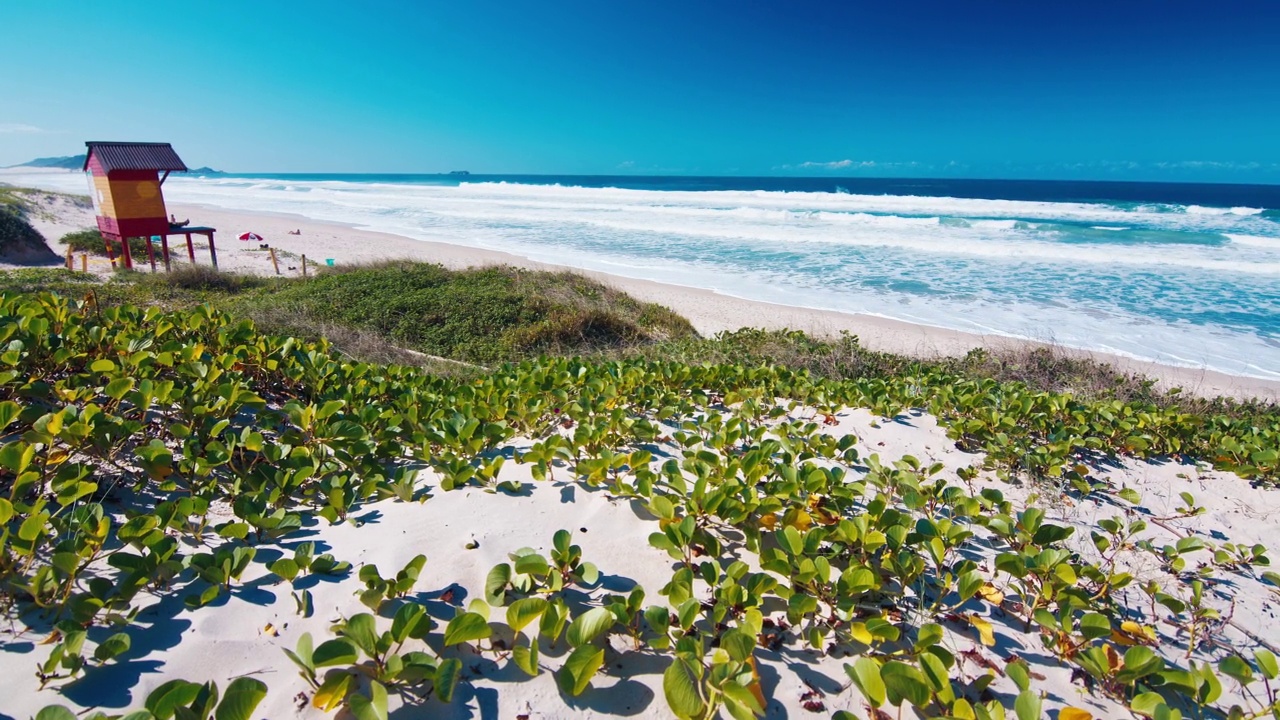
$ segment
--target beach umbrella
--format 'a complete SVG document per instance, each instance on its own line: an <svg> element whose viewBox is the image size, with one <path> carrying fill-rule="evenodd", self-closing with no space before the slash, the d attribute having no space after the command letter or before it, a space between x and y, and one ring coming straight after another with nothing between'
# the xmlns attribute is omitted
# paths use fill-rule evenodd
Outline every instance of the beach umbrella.
<svg viewBox="0 0 1280 720"><path fill-rule="evenodd" d="M261 242L265 239L263 237L255 233L251 232L246 232L239 235L238 239L242 241L248 241Z"/></svg>

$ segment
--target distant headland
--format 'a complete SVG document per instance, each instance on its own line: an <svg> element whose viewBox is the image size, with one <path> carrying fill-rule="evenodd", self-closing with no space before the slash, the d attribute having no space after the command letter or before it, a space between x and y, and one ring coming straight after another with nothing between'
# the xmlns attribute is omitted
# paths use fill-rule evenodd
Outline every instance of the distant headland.
<svg viewBox="0 0 1280 720"><path fill-rule="evenodd" d="M81 170L84 166L86 156L82 154L77 155L37 158L20 164L9 166L15 168L29 167L36 168L46 168L76 170ZM205 166L197 168L192 168L187 171L192 174L223 174L221 171Z"/></svg>

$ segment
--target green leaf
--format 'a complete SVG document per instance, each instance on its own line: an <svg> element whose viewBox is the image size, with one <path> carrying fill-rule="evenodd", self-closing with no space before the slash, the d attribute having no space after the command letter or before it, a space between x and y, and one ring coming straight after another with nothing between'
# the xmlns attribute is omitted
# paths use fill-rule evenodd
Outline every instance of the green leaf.
<svg viewBox="0 0 1280 720"><path fill-rule="evenodd" d="M930 689L922 673L915 667L899 661L889 661L883 665L880 671L880 675L885 687L889 701L895 705L900 705L904 699L915 707L922 707L929 702Z"/></svg>
<svg viewBox="0 0 1280 720"><path fill-rule="evenodd" d="M508 607L506 615L507 623L514 632L519 632L543 614L549 604L546 599L539 597L531 597L516 600Z"/></svg>
<svg viewBox="0 0 1280 720"><path fill-rule="evenodd" d="M1164 699L1160 694L1153 692L1145 692L1136 695L1130 703L1130 707L1133 712L1150 717L1155 715L1157 708L1165 705Z"/></svg>
<svg viewBox="0 0 1280 720"><path fill-rule="evenodd" d="M575 649L568 657L560 672L561 686L571 695L576 696L581 694L589 685L591 679L603 665L604 659L604 650L590 645L585 645Z"/></svg>
<svg viewBox="0 0 1280 720"><path fill-rule="evenodd" d="M561 529L555 532L553 536L553 546L559 554L564 555L569 553L571 541L571 535L567 530Z"/></svg>
<svg viewBox="0 0 1280 720"><path fill-rule="evenodd" d="M1032 690L1024 690L1017 697L1015 701L1015 712L1018 720L1041 720L1042 716L1041 711L1042 699L1040 694Z"/></svg>
<svg viewBox="0 0 1280 720"><path fill-rule="evenodd" d="M1254 680L1252 668L1245 660L1234 654L1223 659L1218 666L1219 671L1238 681L1243 685L1247 685Z"/></svg>
<svg viewBox="0 0 1280 720"><path fill-rule="evenodd" d="M151 692L146 699L144 707L159 720L168 720L174 716L177 708L187 706L194 702L201 691L202 687L198 684L179 679L175 679L164 683Z"/></svg>
<svg viewBox="0 0 1280 720"><path fill-rule="evenodd" d="M537 576L545 576L550 569L548 562L545 557L537 553L531 553L518 557L515 561L515 572L519 574L531 574Z"/></svg>
<svg viewBox="0 0 1280 720"><path fill-rule="evenodd" d="M1106 616L1099 613L1087 613L1080 618L1079 627L1081 633L1086 639L1091 640L1110 636L1112 632L1111 622Z"/></svg>
<svg viewBox="0 0 1280 720"><path fill-rule="evenodd" d="M789 525L783 529L783 531L777 534L777 539L780 546L784 548L791 556L799 556L803 550L803 540L795 527Z"/></svg>
<svg viewBox="0 0 1280 720"><path fill-rule="evenodd" d="M752 654L756 646L756 639L746 632L734 628L725 632L720 639L720 647L726 650L732 660L739 662L745 662Z"/></svg>
<svg viewBox="0 0 1280 720"><path fill-rule="evenodd" d="M332 400L325 403L316 413L317 419L324 419L330 417L343 407L345 403L343 400Z"/></svg>
<svg viewBox="0 0 1280 720"><path fill-rule="evenodd" d="M884 704L886 697L886 689L881 677L881 664L874 659L864 656L859 658L853 665L845 664L844 668L846 672L854 682L862 694L874 708Z"/></svg>
<svg viewBox="0 0 1280 720"><path fill-rule="evenodd" d="M326 641L314 649L313 657L313 667L318 668L341 665L352 665L358 660L358 652L354 645L348 640L341 638L337 638Z"/></svg>
<svg viewBox="0 0 1280 720"><path fill-rule="evenodd" d="M536 641L527 646L523 645L516 645L512 651L513 661L517 666L527 674L531 676L538 676L539 653Z"/></svg>
<svg viewBox="0 0 1280 720"><path fill-rule="evenodd" d="M616 620L612 612L606 608L594 608L574 619L567 630L566 638L570 645L577 647L589 643L601 634L613 626Z"/></svg>
<svg viewBox="0 0 1280 720"><path fill-rule="evenodd" d="M1121 682L1130 682L1160 670L1164 667L1164 660L1152 650L1144 646L1134 646L1125 651L1123 667L1117 674L1117 680Z"/></svg>
<svg viewBox="0 0 1280 720"><path fill-rule="evenodd" d="M218 530L219 536L228 538L243 539L247 537L250 527L248 523L240 522L233 522L227 524Z"/></svg>
<svg viewBox="0 0 1280 720"><path fill-rule="evenodd" d="M108 359L99 359L90 364L90 371L97 373L105 373L110 372L116 369L116 366L114 362Z"/></svg>
<svg viewBox="0 0 1280 720"><path fill-rule="evenodd" d="M252 720L252 716L257 707L266 696L268 690L266 685L260 681L252 678L240 677L231 682L215 712L215 720Z"/></svg>
<svg viewBox="0 0 1280 720"><path fill-rule="evenodd" d="M4 430L21 412L21 407L16 403L11 401L0 402L0 430Z"/></svg>
<svg viewBox="0 0 1280 720"><path fill-rule="evenodd" d="M1270 650L1264 649L1259 649L1254 652L1256 662L1261 672L1267 679L1272 680L1276 679L1280 672L1276 657Z"/></svg>
<svg viewBox="0 0 1280 720"><path fill-rule="evenodd" d="M28 516L19 527L18 534L19 539L27 542L31 542L35 540L43 533L47 519L43 513Z"/></svg>
<svg viewBox="0 0 1280 720"><path fill-rule="evenodd" d="M402 643L409 639L424 639L430 631L432 623L424 607L416 603L407 603L398 609L393 619L391 634L397 643Z"/></svg>
<svg viewBox="0 0 1280 720"><path fill-rule="evenodd" d="M305 618L310 617L313 613L313 597L309 590L303 590L299 592L291 594L295 601L297 614Z"/></svg>
<svg viewBox="0 0 1280 720"><path fill-rule="evenodd" d="M377 637L376 624L374 616L368 613L360 613L348 619L342 629L342 634L349 639L369 657L373 657L376 653Z"/></svg>
<svg viewBox="0 0 1280 720"><path fill-rule="evenodd" d="M78 720L77 716L65 707L61 706L47 706L39 711L34 717L34 720Z"/></svg>
<svg viewBox="0 0 1280 720"><path fill-rule="evenodd" d="M683 720L688 720L701 717L704 712L705 704L698 688L699 682L693 671L681 657L677 656L663 673L663 689L668 705L674 714Z"/></svg>
<svg viewBox="0 0 1280 720"><path fill-rule="evenodd" d="M108 383L104 389L104 393L115 400L120 400L134 387L134 379L126 377L124 378L118 378Z"/></svg>
<svg viewBox="0 0 1280 720"><path fill-rule="evenodd" d="M371 681L369 698L359 693L355 693L348 698L347 705L352 715L358 720L388 720L388 703L387 692L384 686L376 681Z"/></svg>
<svg viewBox="0 0 1280 720"><path fill-rule="evenodd" d="M285 654L296 664L305 671L309 677L313 675L315 669L313 639L309 632L304 632L299 638L295 651L284 650Z"/></svg>
<svg viewBox="0 0 1280 720"><path fill-rule="evenodd" d="M441 701L447 703L451 702L454 691L458 683L462 667L461 661L456 658L449 658L442 661L437 669L433 679L434 691Z"/></svg>
<svg viewBox="0 0 1280 720"><path fill-rule="evenodd" d="M288 582L292 582L297 576L300 570L299 566L295 560L291 558L280 558L270 564L268 568L271 572L279 576Z"/></svg>
<svg viewBox="0 0 1280 720"><path fill-rule="evenodd" d="M484 617L474 612L464 612L455 616L447 625L444 638L446 647L461 643L473 641L490 637L492 630Z"/></svg>
<svg viewBox="0 0 1280 720"><path fill-rule="evenodd" d="M103 662L116 657L130 649L131 643L131 639L128 634L121 632L112 635L104 640L95 648L94 656L98 661Z"/></svg>
<svg viewBox="0 0 1280 720"><path fill-rule="evenodd" d="M1006 673L1014 682L1019 691L1025 691L1029 688L1031 680L1029 666L1024 660L1016 660L1006 665Z"/></svg>
<svg viewBox="0 0 1280 720"><path fill-rule="evenodd" d="M961 574L957 579L957 591L962 602L967 600L975 594L985 581L984 577L977 569Z"/></svg>
<svg viewBox="0 0 1280 720"><path fill-rule="evenodd" d="M505 605L505 589L511 577L511 566L505 563L494 566L486 578L485 591L485 600L492 605Z"/></svg>

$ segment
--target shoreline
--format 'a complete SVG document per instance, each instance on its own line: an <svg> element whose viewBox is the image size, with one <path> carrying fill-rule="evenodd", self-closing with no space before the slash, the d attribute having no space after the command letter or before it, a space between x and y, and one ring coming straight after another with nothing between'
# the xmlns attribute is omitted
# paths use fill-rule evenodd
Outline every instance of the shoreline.
<svg viewBox="0 0 1280 720"><path fill-rule="evenodd" d="M279 249L319 260L332 256L337 263L403 259L436 262L452 269L498 264L548 271L570 270L608 284L641 300L663 305L684 316L702 336L751 327L769 330L792 329L823 337L834 337L845 331L858 336L861 344L869 349L926 358L942 356L960 356L973 349L1009 350L1044 347L1068 356L1108 363L1120 370L1149 377L1164 389L1179 387L1194 395L1280 400L1280 381L1229 374L1209 369L1176 366L1099 351L1080 349L1029 339L992 334L978 334L872 315L849 313L747 299L712 290L635 278L576 267L566 263L546 263L503 251L453 244L443 238L425 240L287 213L235 210L195 204L175 204L170 208L181 217L199 217L201 222L231 229L230 238L248 228L260 233ZM246 255L253 259L243 265L237 261L219 263L230 269L271 273L270 262L257 253L240 251L225 256ZM286 235L289 229L302 229L302 236ZM228 241L219 242L221 259ZM312 255L307 246L325 253ZM240 227L257 222L254 228Z"/></svg>
<svg viewBox="0 0 1280 720"><path fill-rule="evenodd" d="M1280 380L1230 374L1202 367L1178 366L1117 354L1004 335L975 333L884 317L746 299L715 290L629 277L575 266L568 262L554 263L531 259L505 251L455 244L446 237L416 238L339 222L318 220L292 213L228 209L202 204L174 203L168 209L181 218L218 228L219 264L223 269L268 275L274 272L267 252L235 240L237 234L252 229L282 252L281 275L300 276L300 256L306 254L311 265L322 265L327 257L340 264L400 260L435 262L453 269L499 264L539 270L577 272L628 293L639 300L661 304L684 316L702 336L744 328L791 329L822 337L835 337L844 332L854 334L867 349L925 358L963 355L976 347L1005 352L1029 348L1049 348L1061 355L1107 363L1121 371L1151 377L1162 390L1179 387L1189 394L1280 401ZM67 231L93 226L92 211L63 206L52 216L32 219L57 253L64 249L57 241ZM207 250L197 254L198 262L208 263ZM287 235L292 229L302 229L302 235Z"/></svg>

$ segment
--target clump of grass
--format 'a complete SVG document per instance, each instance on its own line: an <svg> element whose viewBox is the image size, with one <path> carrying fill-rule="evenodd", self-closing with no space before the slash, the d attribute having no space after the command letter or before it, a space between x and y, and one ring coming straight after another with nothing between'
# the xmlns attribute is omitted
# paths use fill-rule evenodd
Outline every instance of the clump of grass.
<svg viewBox="0 0 1280 720"><path fill-rule="evenodd" d="M149 282L165 284L172 288L200 292L211 292L233 294L268 286L270 281L259 276L221 271L210 266L188 264L177 266L172 272L155 275L147 279Z"/></svg>
<svg viewBox="0 0 1280 720"><path fill-rule="evenodd" d="M60 241L76 252L82 252L98 256L107 257L105 240L98 229L85 229L65 234ZM147 257L146 240L140 237L128 238L130 253L136 262ZM118 245L113 245L113 253L118 256L120 252ZM155 250L159 252L158 246Z"/></svg>
<svg viewBox="0 0 1280 720"><path fill-rule="evenodd" d="M948 363L950 370L969 377L989 377L1005 382L1019 382L1039 391L1062 393L1069 392L1082 399L1114 399L1126 402L1153 402L1164 394L1155 388L1155 381L1146 377L1122 371L1109 364L1084 357L1074 356L1056 347L1022 347L998 350L976 349Z"/></svg>
<svg viewBox="0 0 1280 720"><path fill-rule="evenodd" d="M432 355L479 363L494 363L550 352L572 354L694 336L691 325L674 313L639 301L594 281L571 273L552 273L496 267L451 271L439 265L411 262L386 262L373 265L339 267L325 272L311 281L285 281L255 299L256 308L246 308L252 314L263 314L268 308L279 317L292 313L300 323L320 321L374 331L396 345Z"/></svg>
<svg viewBox="0 0 1280 720"><path fill-rule="evenodd" d="M1271 424L1280 413L1280 403L1256 399L1208 398L1175 390L1161 390L1152 378L1118 369L1112 365L1052 347L1017 347L1010 349L977 349L961 357L920 358L876 351L863 347L856 336L845 334L833 340L815 338L798 331L772 331L747 329L723 333L713 338L689 338L631 349L613 355L641 355L656 359L669 359L692 365L703 364L780 365L795 370L804 369L818 377L839 380L864 378L889 379L940 371L964 380L993 380L1003 383L1017 383L1037 392L1068 393L1083 401L1115 400L1127 403L1144 403L1193 415L1254 419L1261 425Z"/></svg>
<svg viewBox="0 0 1280 720"><path fill-rule="evenodd" d="M817 376L834 379L845 379L869 377L890 377L910 372L922 362L915 358L870 350L860 344L857 337L846 333L835 339L815 338L800 331L784 330L771 331L747 328L721 333L713 338L688 338L641 349L640 353L655 359L669 359L690 364L704 364L780 365L793 369L804 369Z"/></svg>
<svg viewBox="0 0 1280 720"><path fill-rule="evenodd" d="M42 292L54 292L70 297L79 297L99 283L99 279L90 273L72 272L58 268L23 268L0 272L0 293L13 294L26 294Z"/></svg>
<svg viewBox="0 0 1280 720"><path fill-rule="evenodd" d="M26 190L10 186L0 185L0 211L6 210L21 215L25 215L28 207L28 203L25 197Z"/></svg>

